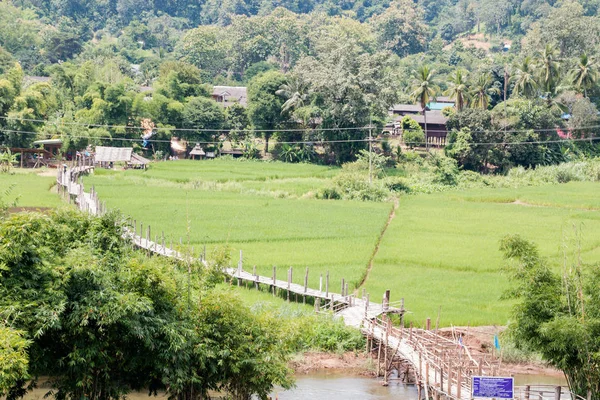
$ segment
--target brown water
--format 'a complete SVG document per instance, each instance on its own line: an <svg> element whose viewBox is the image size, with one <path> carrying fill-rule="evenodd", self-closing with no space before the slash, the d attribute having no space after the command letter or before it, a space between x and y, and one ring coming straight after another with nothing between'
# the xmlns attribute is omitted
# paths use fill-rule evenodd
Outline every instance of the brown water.
<svg viewBox="0 0 600 400"><path fill-rule="evenodd" d="M296 376L296 388L287 391L279 390L272 394L273 399L284 400L389 400L417 400L417 391L415 386L392 382L389 386L385 387L380 384L378 379L363 377L347 376L340 372L331 372L325 371ZM559 378L540 375L515 375L515 385L539 384L556 385L565 385L564 378ZM167 400L166 396L160 394L156 397L149 397L145 391L128 395L128 399L139 400ZM25 400L42 400L48 391L47 389L36 389L25 396Z"/></svg>
<svg viewBox="0 0 600 400"><path fill-rule="evenodd" d="M383 400L391 399L408 400L417 400L417 391L415 385L405 385L398 383L391 383L386 387L381 385L378 380L373 378L346 376L340 373L332 373L320 372L297 376L296 383L296 388L288 391L276 392L273 395L273 399L284 400L298 400L302 399L317 400Z"/></svg>

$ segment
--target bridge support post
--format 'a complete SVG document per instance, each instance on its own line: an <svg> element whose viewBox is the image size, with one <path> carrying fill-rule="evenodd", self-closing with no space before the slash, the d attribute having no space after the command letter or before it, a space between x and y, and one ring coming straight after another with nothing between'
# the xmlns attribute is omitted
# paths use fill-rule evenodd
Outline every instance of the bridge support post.
<svg viewBox="0 0 600 400"><path fill-rule="evenodd" d="M315 309L315 313L318 313L320 310L320 299L319 297L315 297L314 307Z"/></svg>
<svg viewBox="0 0 600 400"><path fill-rule="evenodd" d="M259 289L259 280L258 276L256 272L256 265L254 265L253 268L253 274L255 281L255 289Z"/></svg>
<svg viewBox="0 0 600 400"><path fill-rule="evenodd" d="M345 282L344 278L342 278L341 283L341 292L340 292L342 296L346 296L344 294Z"/></svg>
<svg viewBox="0 0 600 400"><path fill-rule="evenodd" d="M329 297L329 271L327 271L326 276L326 292L325 296L326 298Z"/></svg>
<svg viewBox="0 0 600 400"><path fill-rule="evenodd" d="M289 303L290 299L290 289L292 278L292 276L293 270L291 266L290 267L288 271L287 291L287 300Z"/></svg>
<svg viewBox="0 0 600 400"><path fill-rule="evenodd" d="M561 400L561 390L562 390L561 386L557 386L555 389L555 400Z"/></svg>
<svg viewBox="0 0 600 400"><path fill-rule="evenodd" d="M272 291L274 297L276 294L276 266L273 266L273 274Z"/></svg>
<svg viewBox="0 0 600 400"><path fill-rule="evenodd" d="M448 357L448 371L447 388L447 392L451 397L452 393L452 374L453 376L451 359L452 358Z"/></svg>
<svg viewBox="0 0 600 400"><path fill-rule="evenodd" d="M307 266L306 268L304 280L304 287L303 304L307 303L306 302L306 295L308 287L308 277L309 269Z"/></svg>
<svg viewBox="0 0 600 400"><path fill-rule="evenodd" d="M319 292L322 293L323 280L323 276L324 275L320 274L319 287Z"/></svg>

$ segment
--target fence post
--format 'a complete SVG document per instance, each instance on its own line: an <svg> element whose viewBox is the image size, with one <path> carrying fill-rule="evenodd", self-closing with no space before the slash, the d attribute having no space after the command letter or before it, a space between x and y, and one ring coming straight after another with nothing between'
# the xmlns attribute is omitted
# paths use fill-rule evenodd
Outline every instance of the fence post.
<svg viewBox="0 0 600 400"><path fill-rule="evenodd" d="M304 280L304 293L306 293L308 288L308 277L309 269L307 266L306 269Z"/></svg>

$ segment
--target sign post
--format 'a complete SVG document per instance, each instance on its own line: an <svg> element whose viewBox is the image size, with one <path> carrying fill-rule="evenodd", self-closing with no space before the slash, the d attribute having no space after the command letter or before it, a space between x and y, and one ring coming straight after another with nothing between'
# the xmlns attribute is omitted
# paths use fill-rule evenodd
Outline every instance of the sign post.
<svg viewBox="0 0 600 400"><path fill-rule="evenodd" d="M472 398L484 398L507 399L514 399L514 378L512 377L475 376L472 376Z"/></svg>

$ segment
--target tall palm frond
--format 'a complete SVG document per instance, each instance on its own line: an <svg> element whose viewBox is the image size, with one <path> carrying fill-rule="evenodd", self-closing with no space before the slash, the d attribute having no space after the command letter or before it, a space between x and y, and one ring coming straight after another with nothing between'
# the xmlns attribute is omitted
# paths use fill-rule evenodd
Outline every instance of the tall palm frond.
<svg viewBox="0 0 600 400"><path fill-rule="evenodd" d="M547 44L542 52L538 53L536 59L536 64L538 77L537 78L540 85L545 92L551 93L555 92L555 89L560 77L560 69L559 52L556 48L549 44Z"/></svg>
<svg viewBox="0 0 600 400"><path fill-rule="evenodd" d="M578 63L571 71L572 76L571 81L574 87L578 90L582 91L587 98L587 90L594 86L598 79L599 74L597 66L597 61L593 57L589 57L585 52L580 57Z"/></svg>
<svg viewBox="0 0 600 400"><path fill-rule="evenodd" d="M299 108L304 106L309 98L309 88L307 84L295 75L291 75L288 79L286 83L281 86L279 90L276 91L276 94L285 98L286 100L282 107L282 113Z"/></svg>
<svg viewBox="0 0 600 400"><path fill-rule="evenodd" d="M489 105L491 98L491 94L500 94L500 90L496 87L492 87L492 77L490 73L484 73L480 75L474 82L471 89L472 101L471 105L475 108L487 109Z"/></svg>
<svg viewBox="0 0 600 400"><path fill-rule="evenodd" d="M444 93L446 95L456 102L456 107L457 111L461 111L468 103L470 99L469 89L467 83L467 77L468 73L464 70L459 68L454 71L454 74L450 76L449 87Z"/></svg>
<svg viewBox="0 0 600 400"><path fill-rule="evenodd" d="M435 70L430 69L426 64L411 72L413 76L411 87L411 91L410 96L412 100L420 104L422 109L425 109L427 104L431 101L434 100L439 89L435 81Z"/></svg>
<svg viewBox="0 0 600 400"><path fill-rule="evenodd" d="M535 76L535 66L530 56L524 58L521 62L514 67L515 71L511 79L514 84L514 92L525 97L534 97L538 90L539 86Z"/></svg>

